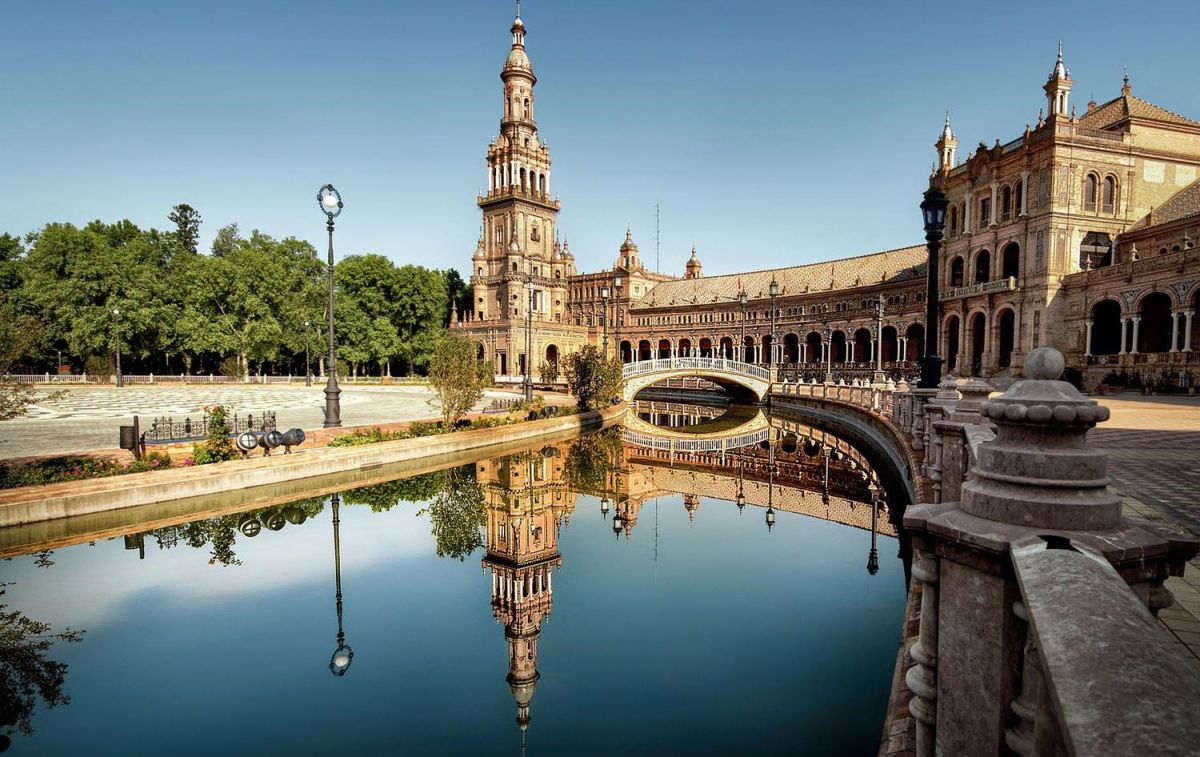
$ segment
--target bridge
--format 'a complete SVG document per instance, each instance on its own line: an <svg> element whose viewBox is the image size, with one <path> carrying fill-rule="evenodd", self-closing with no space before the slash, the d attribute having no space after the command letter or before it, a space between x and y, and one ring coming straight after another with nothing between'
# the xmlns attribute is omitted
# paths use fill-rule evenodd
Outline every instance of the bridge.
<svg viewBox="0 0 1200 757"><path fill-rule="evenodd" d="M762 402L768 395L771 388L771 373L769 369L748 363L713 357L677 357L633 362L623 365L623 375L625 382L624 397L625 401L632 401L638 393L656 383L672 378L701 377L719 385L736 398L752 395L755 402Z"/></svg>

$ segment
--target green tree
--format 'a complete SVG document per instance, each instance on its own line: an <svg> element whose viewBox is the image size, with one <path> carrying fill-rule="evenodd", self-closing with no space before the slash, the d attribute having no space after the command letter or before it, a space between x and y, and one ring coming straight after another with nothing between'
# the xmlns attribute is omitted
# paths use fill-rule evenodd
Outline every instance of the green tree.
<svg viewBox="0 0 1200 757"><path fill-rule="evenodd" d="M39 699L49 708L70 704L70 697L63 692L68 665L46 658L56 641L79 642L85 632L68 629L56 633L48 623L34 620L0 602L0 726L8 736L16 732L29 736L33 734L32 718ZM4 595L7 584L0 584L0 598Z"/></svg>
<svg viewBox="0 0 1200 757"><path fill-rule="evenodd" d="M182 249L194 254L198 252L199 229L202 219L198 211L186 204L179 204L174 207L168 218L176 227L176 237Z"/></svg>
<svg viewBox="0 0 1200 757"><path fill-rule="evenodd" d="M239 228L237 222L221 227L218 231L212 243L211 251L214 256L219 257L226 255L233 251L238 245L241 240Z"/></svg>
<svg viewBox="0 0 1200 757"><path fill-rule="evenodd" d="M39 341L42 325L35 317L17 313L5 292L0 292L0 378L17 373L17 365ZM24 415L30 405L38 399L38 394L31 385L0 379L0 422ZM62 393L56 393L48 397L52 398Z"/></svg>
<svg viewBox="0 0 1200 757"><path fill-rule="evenodd" d="M585 411L606 406L615 398L621 397L624 385L621 362L615 358L605 359L593 345L586 345L579 350L566 356L565 377L569 390L576 399L578 407Z"/></svg>
<svg viewBox="0 0 1200 757"><path fill-rule="evenodd" d="M475 345L466 335L459 332L444 330L434 338L434 354L429 366L429 379L436 396L437 404L440 408L444 425L448 427L460 418L482 399L485 388L491 384L493 377L487 365L477 360ZM434 405L434 400L430 400L430 406Z"/></svg>
<svg viewBox="0 0 1200 757"><path fill-rule="evenodd" d="M549 361L543 361L539 366L539 381L544 384L552 384L558 380L559 374L557 364Z"/></svg>
<svg viewBox="0 0 1200 757"><path fill-rule="evenodd" d="M374 512L386 512L400 502L421 503L430 501L449 485L448 471L435 471L389 482L350 490L343 493L343 501L349 505L366 505Z"/></svg>
<svg viewBox="0 0 1200 757"><path fill-rule="evenodd" d="M464 561L474 550L483 545L482 530L486 520L483 491L475 479L473 468L466 466L448 471L445 480L445 485L433 498L427 507L417 514L429 514L438 556Z"/></svg>
<svg viewBox="0 0 1200 757"><path fill-rule="evenodd" d="M434 351L434 337L443 321L447 302L446 282L441 273L418 266L407 265L397 268L394 324L398 332L401 348L399 357L407 363L407 372L410 376L416 368L423 368L428 365Z"/></svg>
<svg viewBox="0 0 1200 757"><path fill-rule="evenodd" d="M452 268L441 272L444 278L448 298L446 303L444 325L450 325L452 306L456 306L459 314L464 316L471 310L473 293L472 287L463 280L459 272Z"/></svg>

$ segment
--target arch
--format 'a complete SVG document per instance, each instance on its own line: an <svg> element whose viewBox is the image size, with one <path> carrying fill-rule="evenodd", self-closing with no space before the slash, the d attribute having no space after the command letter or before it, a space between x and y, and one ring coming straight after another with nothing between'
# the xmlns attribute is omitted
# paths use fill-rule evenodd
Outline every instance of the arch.
<svg viewBox="0 0 1200 757"><path fill-rule="evenodd" d="M851 362L858 363L866 363L870 362L871 356L871 331L865 327L856 329L853 336L852 353Z"/></svg>
<svg viewBox="0 0 1200 757"><path fill-rule="evenodd" d="M812 363L818 363L823 362L822 345L822 337L820 333L812 331L805 336L807 362Z"/></svg>
<svg viewBox="0 0 1200 757"><path fill-rule="evenodd" d="M1172 302L1170 296L1164 292L1151 292L1142 298L1137 311L1141 319L1139 326L1139 342L1137 346L1138 351L1147 353L1158 352L1166 352L1172 348L1171 341L1173 325Z"/></svg>
<svg viewBox="0 0 1200 757"><path fill-rule="evenodd" d="M483 362L485 358L485 346L481 341L476 344L476 358L478 362Z"/></svg>
<svg viewBox="0 0 1200 757"><path fill-rule="evenodd" d="M714 357L712 340L708 337L704 337L699 340L698 350L701 357Z"/></svg>
<svg viewBox="0 0 1200 757"><path fill-rule="evenodd" d="M694 356L692 353L692 343L690 339L685 337L680 339L678 343L678 356L683 357L690 357Z"/></svg>
<svg viewBox="0 0 1200 757"><path fill-rule="evenodd" d="M975 376L981 375L983 367L983 355L986 349L987 327L987 316L982 312L975 312L969 320L970 330L970 375Z"/></svg>
<svg viewBox="0 0 1200 757"><path fill-rule="evenodd" d="M881 351L881 360L885 363L892 363L897 362L898 348L898 334L897 329L893 326L889 325L882 328L882 341L879 347Z"/></svg>
<svg viewBox="0 0 1200 757"><path fill-rule="evenodd" d="M733 338L726 336L728 337L722 337L719 341L719 346L720 356L725 359L732 360L734 357L734 347Z"/></svg>
<svg viewBox="0 0 1200 757"><path fill-rule="evenodd" d="M1117 354L1121 351L1122 343L1122 326L1121 322L1122 310L1121 304L1117 301L1112 299L1105 299L1095 302L1091 310L1091 340L1089 346L1089 353L1095 355L1110 355Z"/></svg>
<svg viewBox="0 0 1200 757"><path fill-rule="evenodd" d="M907 345L907 351L905 356L905 360L916 362L920 360L923 356L925 351L924 338L925 340L925 332L924 325L920 323L913 323L908 326L905 332Z"/></svg>
<svg viewBox="0 0 1200 757"><path fill-rule="evenodd" d="M835 363L845 363L847 360L847 337L845 332L840 330L836 330L832 332L830 340L831 361Z"/></svg>
<svg viewBox="0 0 1200 757"><path fill-rule="evenodd" d="M964 276L965 262L963 256L956 256L951 262L948 271L949 280L947 285L953 288L962 287L964 284Z"/></svg>
<svg viewBox="0 0 1200 757"><path fill-rule="evenodd" d="M523 102L523 113L526 118L530 115L530 102L528 98L525 98Z"/></svg>
<svg viewBox="0 0 1200 757"><path fill-rule="evenodd" d="M741 354L739 358L741 362L750 363L754 363L754 353L755 341L752 336L746 336L743 340Z"/></svg>
<svg viewBox="0 0 1200 757"><path fill-rule="evenodd" d="M1019 215L1023 213L1025 184L1024 179L1017 181L1014 186L1014 212Z"/></svg>
<svg viewBox="0 0 1200 757"><path fill-rule="evenodd" d="M546 182L546 177L544 173L538 173L538 194L545 195L547 191Z"/></svg>
<svg viewBox="0 0 1200 757"><path fill-rule="evenodd" d="M619 346L621 363L629 363L633 361L633 355L631 342L628 340L622 340Z"/></svg>
<svg viewBox="0 0 1200 757"><path fill-rule="evenodd" d="M800 354L798 334L792 333L788 333L784 335L783 346L783 358L784 362L794 364L799 362Z"/></svg>
<svg viewBox="0 0 1200 757"><path fill-rule="evenodd" d="M520 187L522 191L527 193L529 191L528 184L528 179L526 169L522 166L519 172L519 177Z"/></svg>
<svg viewBox="0 0 1200 757"><path fill-rule="evenodd" d="M653 359L651 344L648 340L644 339L639 341L638 350L638 360L641 361L649 360Z"/></svg>
<svg viewBox="0 0 1200 757"><path fill-rule="evenodd" d="M1088 173L1084 179L1083 192L1083 200L1084 210L1094 212L1097 208L1097 200L1099 179L1095 173Z"/></svg>
<svg viewBox="0 0 1200 757"><path fill-rule="evenodd" d="M954 372L958 367L958 356L960 339L961 319L957 314L952 314L946 318L944 332L946 345L944 352L946 359L945 363L947 372Z"/></svg>
<svg viewBox="0 0 1200 757"><path fill-rule="evenodd" d="M545 362L554 368L555 372L557 373L559 365L559 350L557 346L553 344L551 344L546 347L545 354Z"/></svg>
<svg viewBox="0 0 1200 757"><path fill-rule="evenodd" d="M484 269L481 265L478 269L478 275L481 279L484 275Z"/></svg>
<svg viewBox="0 0 1200 757"><path fill-rule="evenodd" d="M1015 311L1011 308L1003 308L996 319L998 332L997 336L998 348L997 354L998 360L998 367L1003 370L1011 367L1012 354L1015 347Z"/></svg>
<svg viewBox="0 0 1200 757"><path fill-rule="evenodd" d="M1020 262L1020 247L1018 243L1014 241L1009 243L1002 249L1001 260L1001 276L1006 279L1009 278L1015 278L1019 276Z"/></svg>
<svg viewBox="0 0 1200 757"><path fill-rule="evenodd" d="M957 236L958 228L958 210L957 206L951 206L949 214L949 236L952 237Z"/></svg>
<svg viewBox="0 0 1200 757"><path fill-rule="evenodd" d="M663 338L658 341L657 350L657 358L662 359L671 358L671 341L665 338Z"/></svg>
<svg viewBox="0 0 1200 757"><path fill-rule="evenodd" d="M1102 211L1106 213L1114 213L1116 208L1117 182L1115 176L1109 175L1104 178L1102 185L1101 203Z"/></svg>
<svg viewBox="0 0 1200 757"><path fill-rule="evenodd" d="M761 340L762 347L761 352L761 362L768 364L772 364L776 362L774 354L775 348L775 340L773 335L769 334L763 336Z"/></svg>
<svg viewBox="0 0 1200 757"><path fill-rule="evenodd" d="M977 284L982 284L990 281L991 267L990 250L984 249L976 253L974 265L974 278L972 283Z"/></svg>

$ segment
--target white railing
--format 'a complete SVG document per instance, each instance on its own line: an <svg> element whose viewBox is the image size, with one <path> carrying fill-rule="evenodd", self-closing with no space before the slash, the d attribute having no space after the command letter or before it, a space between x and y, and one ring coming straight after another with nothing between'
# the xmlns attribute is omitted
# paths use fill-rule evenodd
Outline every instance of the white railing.
<svg viewBox="0 0 1200 757"><path fill-rule="evenodd" d="M769 427L755 431L728 437L695 439L681 439L677 437L665 437L628 430L623 430L623 440L633 445L645 448L683 452L716 452L756 445L768 439L770 432Z"/></svg>
<svg viewBox="0 0 1200 757"><path fill-rule="evenodd" d="M674 357L676 358L655 359L630 363L623 365L623 375L626 379L639 375L680 370L692 370L700 372L719 372L732 373L748 376L769 382L771 373L769 369L744 362L719 358L689 357Z"/></svg>

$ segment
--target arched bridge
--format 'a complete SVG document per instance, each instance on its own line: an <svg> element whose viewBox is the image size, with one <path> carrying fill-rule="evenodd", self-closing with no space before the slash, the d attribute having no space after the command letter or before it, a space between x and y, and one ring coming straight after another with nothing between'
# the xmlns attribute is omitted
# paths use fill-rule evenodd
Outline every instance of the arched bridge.
<svg viewBox="0 0 1200 757"><path fill-rule="evenodd" d="M640 391L656 383L672 378L701 377L721 386L733 394L743 394L748 391L757 402L766 399L771 387L770 371L766 368L751 364L722 358L690 357L676 357L627 363L623 367L623 375L625 382L624 399L631 402Z"/></svg>

